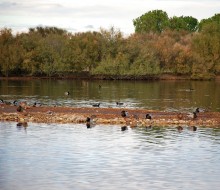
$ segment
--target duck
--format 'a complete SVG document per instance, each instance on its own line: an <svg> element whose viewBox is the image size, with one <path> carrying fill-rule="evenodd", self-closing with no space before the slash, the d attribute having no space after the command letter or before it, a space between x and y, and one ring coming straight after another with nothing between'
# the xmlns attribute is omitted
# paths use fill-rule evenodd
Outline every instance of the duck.
<svg viewBox="0 0 220 190"><path fill-rule="evenodd" d="M193 119L196 119L198 117L197 114L199 112L194 111L196 112L193 112Z"/></svg>
<svg viewBox="0 0 220 190"><path fill-rule="evenodd" d="M20 102L19 106L20 105L22 107L24 108L22 109L27 109L28 108L27 103L27 102L24 101Z"/></svg>
<svg viewBox="0 0 220 190"><path fill-rule="evenodd" d="M16 126L19 128L23 127L26 128L28 127L28 123L26 122L18 122Z"/></svg>
<svg viewBox="0 0 220 190"><path fill-rule="evenodd" d="M86 120L86 124L87 128L90 128L95 126L95 121L93 119L97 116L93 115L91 117L87 117Z"/></svg>
<svg viewBox="0 0 220 190"><path fill-rule="evenodd" d="M100 103L96 103L96 104L91 105L94 107L100 107Z"/></svg>
<svg viewBox="0 0 220 190"><path fill-rule="evenodd" d="M151 121L152 117L150 114L146 114L145 118L148 119L150 119Z"/></svg>
<svg viewBox="0 0 220 190"><path fill-rule="evenodd" d="M86 126L87 128L91 128L91 126L90 122L86 122Z"/></svg>
<svg viewBox="0 0 220 190"><path fill-rule="evenodd" d="M66 96L70 95L70 93L71 92L67 91L64 93Z"/></svg>
<svg viewBox="0 0 220 190"><path fill-rule="evenodd" d="M121 128L121 132L122 131L128 130L128 127L126 126L122 126Z"/></svg>
<svg viewBox="0 0 220 190"><path fill-rule="evenodd" d="M121 116L125 118L126 117L128 116L128 112L124 110L121 111Z"/></svg>
<svg viewBox="0 0 220 190"><path fill-rule="evenodd" d="M16 110L19 112L23 112L24 110L24 108L20 105L19 105Z"/></svg>
<svg viewBox="0 0 220 190"><path fill-rule="evenodd" d="M198 113L204 112L208 111L208 109L202 108L196 108L195 112Z"/></svg>
<svg viewBox="0 0 220 190"><path fill-rule="evenodd" d="M16 100L14 100L13 103L14 106L18 106L19 104L20 103Z"/></svg>
<svg viewBox="0 0 220 190"><path fill-rule="evenodd" d="M125 103L120 102L116 102L116 105L119 106L123 105Z"/></svg>
<svg viewBox="0 0 220 190"><path fill-rule="evenodd" d="M91 124L90 121L91 121L90 117L87 117L86 120L86 124L87 128L91 128Z"/></svg>
<svg viewBox="0 0 220 190"><path fill-rule="evenodd" d="M177 116L178 119L181 120L183 119L183 114L182 113L178 113Z"/></svg>
<svg viewBox="0 0 220 190"><path fill-rule="evenodd" d="M191 131L196 131L197 129L197 127L195 126L191 126L187 128Z"/></svg>
<svg viewBox="0 0 220 190"><path fill-rule="evenodd" d="M33 107L39 107L43 104L37 102L34 102Z"/></svg>
<svg viewBox="0 0 220 190"><path fill-rule="evenodd" d="M180 133L183 129L183 127L182 126L178 126L177 129Z"/></svg>

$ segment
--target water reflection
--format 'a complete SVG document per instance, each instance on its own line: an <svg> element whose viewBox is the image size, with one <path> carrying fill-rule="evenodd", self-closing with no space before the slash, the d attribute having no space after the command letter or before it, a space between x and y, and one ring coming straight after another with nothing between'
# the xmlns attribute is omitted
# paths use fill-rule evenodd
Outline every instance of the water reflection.
<svg viewBox="0 0 220 190"><path fill-rule="evenodd" d="M26 129L22 128L18 130L16 123L0 123L0 184L2 190L15 189L21 190L50 189L79 189L88 190L93 189L97 190L106 189L126 189L130 190L141 189L203 189L210 190L219 188L220 162L220 129L200 128L196 131L187 130L187 127L183 127L183 131L179 133L176 127L160 127L152 126L149 128L142 127L132 128L128 127L127 131L121 131L121 126L103 126L97 125L89 131L84 124L75 125L71 124L59 125L61 124L36 124L30 123Z"/></svg>
<svg viewBox="0 0 220 190"><path fill-rule="evenodd" d="M219 81L139 81L95 81L73 80L42 80L20 81L18 80L14 81L0 80L0 99L4 99L12 101L16 99L22 100L28 100L32 105L35 102L40 102L47 105L70 106L75 106L79 107L86 106L91 107L95 103L100 103L100 107L114 107L139 108L156 109L170 111L193 111L196 107L200 107L214 111L220 111L220 103L219 99L220 95ZM69 94L65 96L65 92L69 92ZM116 102L124 104L117 105Z"/></svg>

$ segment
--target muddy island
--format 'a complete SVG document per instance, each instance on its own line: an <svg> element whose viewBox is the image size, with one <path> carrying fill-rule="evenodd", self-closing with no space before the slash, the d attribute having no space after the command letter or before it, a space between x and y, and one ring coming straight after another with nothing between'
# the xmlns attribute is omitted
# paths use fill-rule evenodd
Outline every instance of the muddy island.
<svg viewBox="0 0 220 190"><path fill-rule="evenodd" d="M126 125L132 127L145 127L150 125L157 126L193 126L216 127L220 127L220 112L198 112L192 113L170 112L159 111L155 110L137 109L115 108L85 107L63 107L41 106L37 107L33 106L28 106L18 110L18 106L2 104L0 104L0 121L26 122L45 123L59 123L63 124L68 123L86 123L88 118L91 118L95 124ZM122 112L126 112L127 113L123 115Z"/></svg>

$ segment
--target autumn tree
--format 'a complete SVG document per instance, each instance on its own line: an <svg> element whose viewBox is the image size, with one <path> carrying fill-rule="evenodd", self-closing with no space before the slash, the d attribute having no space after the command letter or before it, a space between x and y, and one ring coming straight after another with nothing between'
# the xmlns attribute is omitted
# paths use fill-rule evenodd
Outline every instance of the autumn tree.
<svg viewBox="0 0 220 190"><path fill-rule="evenodd" d="M22 48L20 44L12 34L12 33L11 29L9 29L5 28L5 29L0 30L0 71L1 71L3 75L8 76L11 74L15 74L19 72L21 66L22 58Z"/></svg>
<svg viewBox="0 0 220 190"><path fill-rule="evenodd" d="M214 21L207 22L202 26L201 31L201 32L196 35L193 39L193 50L195 59L195 63L193 66L193 78L213 78L215 74L219 74L220 72L220 24L219 22L214 20Z"/></svg>

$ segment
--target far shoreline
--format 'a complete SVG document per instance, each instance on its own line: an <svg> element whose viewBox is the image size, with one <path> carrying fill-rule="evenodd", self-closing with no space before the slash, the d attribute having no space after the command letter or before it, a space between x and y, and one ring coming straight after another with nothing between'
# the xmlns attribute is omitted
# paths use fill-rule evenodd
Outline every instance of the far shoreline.
<svg viewBox="0 0 220 190"><path fill-rule="evenodd" d="M0 77L0 80L37 80L42 79L42 80L46 79L46 80L50 79L55 80L121 80L140 81L152 81L171 80L181 80L200 81L220 81L220 75L216 75L215 78L211 79L193 79L188 75L179 75L169 74L165 74L154 76L126 76L106 75L99 75L81 74L75 74L77 75L57 76L50 76L52 77L46 76L18 76Z"/></svg>

